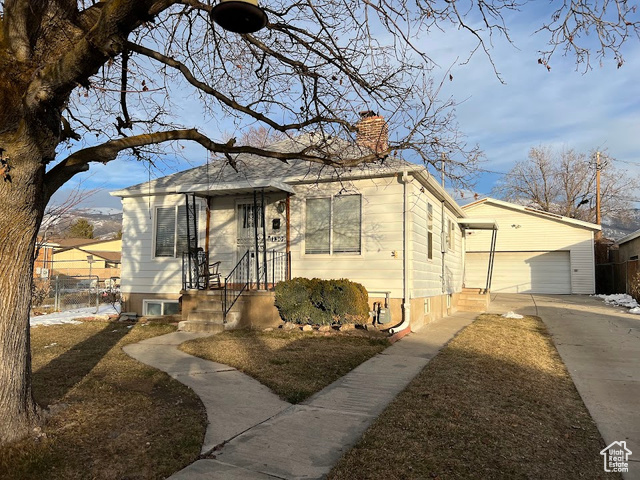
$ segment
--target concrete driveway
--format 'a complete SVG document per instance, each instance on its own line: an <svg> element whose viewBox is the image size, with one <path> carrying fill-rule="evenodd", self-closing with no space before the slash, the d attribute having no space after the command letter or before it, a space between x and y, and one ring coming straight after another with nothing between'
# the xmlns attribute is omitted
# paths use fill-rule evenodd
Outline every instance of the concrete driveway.
<svg viewBox="0 0 640 480"><path fill-rule="evenodd" d="M633 452L629 459L629 472L622 475L626 479L640 479L640 315L629 314L625 308L609 306L599 299L582 295L492 294L490 312L503 313L508 311L540 316L546 324L583 400L596 423L607 445L613 442L626 440L627 448ZM599 452L593 454L601 458Z"/></svg>

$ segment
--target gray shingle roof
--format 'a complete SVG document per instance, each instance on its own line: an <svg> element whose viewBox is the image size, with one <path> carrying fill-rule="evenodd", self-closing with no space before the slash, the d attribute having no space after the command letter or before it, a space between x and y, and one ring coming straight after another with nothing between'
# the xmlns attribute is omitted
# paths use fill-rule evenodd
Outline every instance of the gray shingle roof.
<svg viewBox="0 0 640 480"><path fill-rule="evenodd" d="M111 194L117 196L126 196L164 191L178 186L199 185L220 186L224 184L245 184L249 185L266 180L288 184L297 183L307 183L337 179L388 176L406 169L412 171L424 169L424 167L393 157L388 157L380 161L347 168L338 168L298 159L285 162L276 159L249 154L240 154L235 156L238 172L225 160L216 160L207 164L126 188ZM332 140L323 147L342 158L356 158L370 153L353 144L338 140ZM312 144L314 136L309 133L293 139L287 139L273 144L270 149L282 152L296 152ZM319 155L321 149L311 152Z"/></svg>

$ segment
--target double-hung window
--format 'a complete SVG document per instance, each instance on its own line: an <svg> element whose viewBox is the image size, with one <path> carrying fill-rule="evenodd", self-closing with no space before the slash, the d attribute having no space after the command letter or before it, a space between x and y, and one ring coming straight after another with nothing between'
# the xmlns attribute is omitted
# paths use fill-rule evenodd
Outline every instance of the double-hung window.
<svg viewBox="0 0 640 480"><path fill-rule="evenodd" d="M456 227L454 222L450 220L448 220L447 237L446 236L448 250L455 251L455 233Z"/></svg>
<svg viewBox="0 0 640 480"><path fill-rule="evenodd" d="M361 254L361 195L338 195L338 196L319 198L308 198L306 201L305 254Z"/></svg>
<svg viewBox="0 0 640 480"><path fill-rule="evenodd" d="M156 219L155 238L154 257L177 257L188 251L187 209L185 205L174 207L160 207L156 208ZM197 235L197 222L196 220L195 232L190 232L192 236ZM193 229L195 225L190 225L188 227Z"/></svg>
<svg viewBox="0 0 640 480"><path fill-rule="evenodd" d="M427 206L427 258L432 261L433 258L433 208L432 204L428 203Z"/></svg>

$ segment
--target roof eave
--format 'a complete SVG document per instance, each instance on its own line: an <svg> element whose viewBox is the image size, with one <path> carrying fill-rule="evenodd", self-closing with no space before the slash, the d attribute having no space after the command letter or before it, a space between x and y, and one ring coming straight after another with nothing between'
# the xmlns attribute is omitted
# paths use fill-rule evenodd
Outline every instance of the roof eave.
<svg viewBox="0 0 640 480"><path fill-rule="evenodd" d="M589 229L593 231L601 231L602 229L601 225L599 225L559 215L553 214L529 207L519 205L488 197L461 207L465 210L472 208L484 203L492 204L506 208L527 213L552 220L555 220L560 222L578 226Z"/></svg>

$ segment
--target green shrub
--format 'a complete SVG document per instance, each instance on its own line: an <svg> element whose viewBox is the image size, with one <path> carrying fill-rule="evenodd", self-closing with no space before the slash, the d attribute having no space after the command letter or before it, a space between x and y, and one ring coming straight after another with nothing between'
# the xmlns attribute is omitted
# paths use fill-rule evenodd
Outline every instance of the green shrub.
<svg viewBox="0 0 640 480"><path fill-rule="evenodd" d="M333 280L295 278L288 281L278 283L275 288L275 304L283 320L300 324L317 324L321 325L351 323L363 323L367 322L369 312L367 291L362 285L345 279Z"/></svg>

